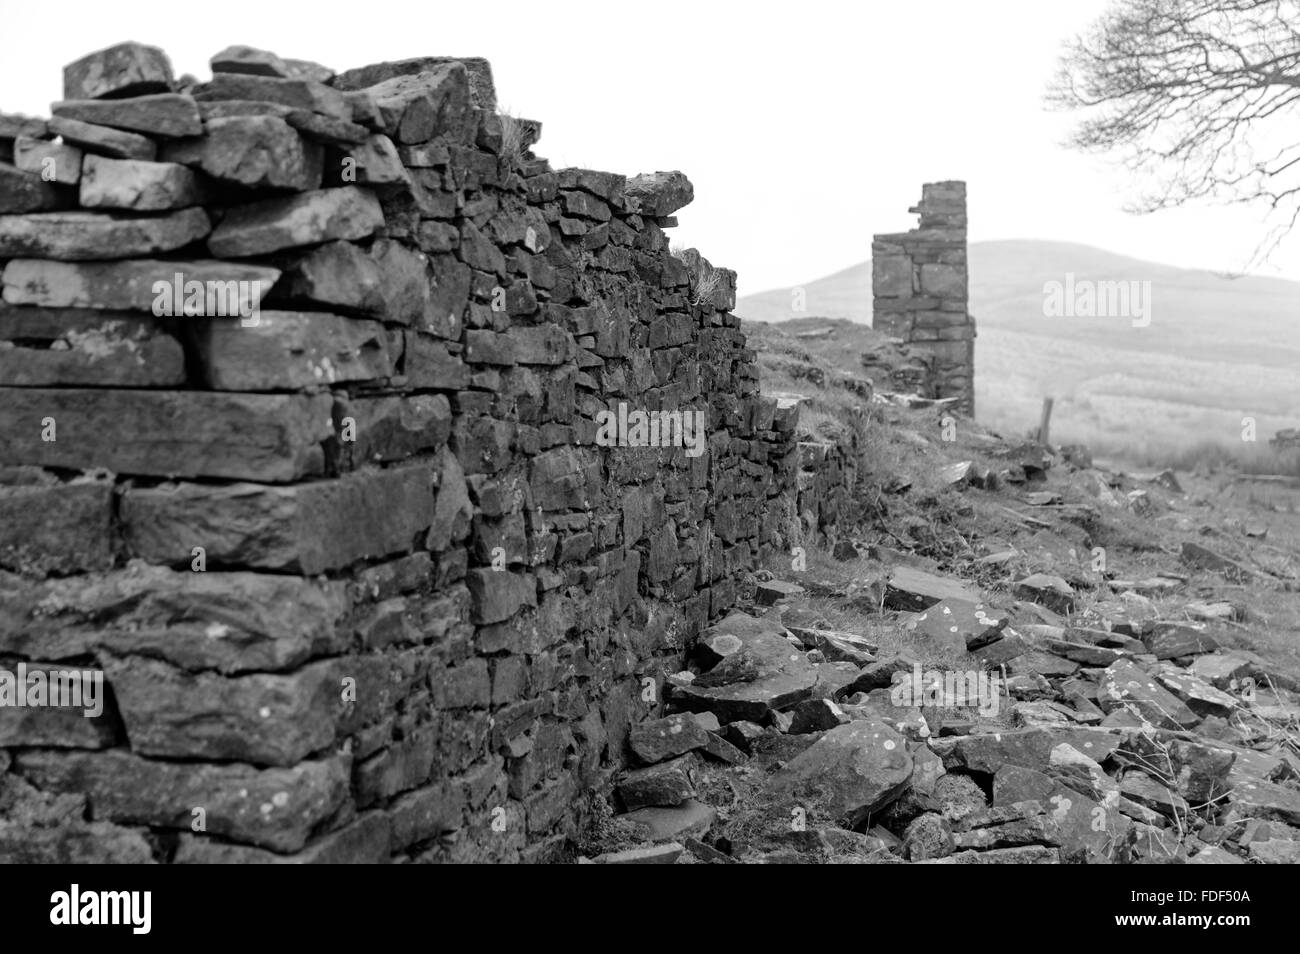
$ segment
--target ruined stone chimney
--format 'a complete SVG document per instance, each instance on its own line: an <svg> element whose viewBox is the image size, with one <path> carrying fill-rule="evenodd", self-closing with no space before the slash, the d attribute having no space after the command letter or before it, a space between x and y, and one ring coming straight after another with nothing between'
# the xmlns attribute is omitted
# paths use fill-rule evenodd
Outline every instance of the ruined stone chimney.
<svg viewBox="0 0 1300 954"><path fill-rule="evenodd" d="M964 181L925 183L920 203L908 211L920 215L919 227L905 233L875 234L872 245L873 327L913 344L933 359L939 397L958 397L958 408L973 417L975 408L973 384L975 321L968 311L968 295L966 189Z"/></svg>

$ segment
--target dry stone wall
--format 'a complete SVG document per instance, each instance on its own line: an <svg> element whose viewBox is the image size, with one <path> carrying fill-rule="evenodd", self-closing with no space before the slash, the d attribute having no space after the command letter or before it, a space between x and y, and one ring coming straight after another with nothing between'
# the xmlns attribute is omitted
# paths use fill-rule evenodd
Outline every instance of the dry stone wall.
<svg viewBox="0 0 1300 954"><path fill-rule="evenodd" d="M422 58L339 73L241 46L215 56L211 81L177 80L163 51L129 42L91 55L65 69L65 96L47 120L0 114L0 704L8 672L103 672L107 691L98 714L36 703L12 681L0 707L0 856L10 860L222 862L551 859L582 826L588 801L622 764L629 725L661 713L665 682L694 636L743 596L753 567L849 512L855 475L852 449L797 441L798 402L759 394L756 362L733 314L735 276L692 253L670 255L665 231L693 191L680 172L635 176L552 167L530 152L541 126L498 114L489 64L479 59ZM702 429L636 431L637 413L676 412Z"/></svg>
<svg viewBox="0 0 1300 954"><path fill-rule="evenodd" d="M920 215L919 227L905 233L876 234L872 245L873 325L876 329L910 343L931 358L937 384L937 398L956 398L956 407L974 416L974 357L975 321L968 311L966 184L957 180L924 184L921 202L908 211Z"/></svg>

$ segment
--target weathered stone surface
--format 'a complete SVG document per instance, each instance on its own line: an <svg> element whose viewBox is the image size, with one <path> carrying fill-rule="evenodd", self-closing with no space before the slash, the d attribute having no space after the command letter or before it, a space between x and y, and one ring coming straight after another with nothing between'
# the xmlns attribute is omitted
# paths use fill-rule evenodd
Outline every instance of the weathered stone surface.
<svg viewBox="0 0 1300 954"><path fill-rule="evenodd" d="M761 722L773 711L789 708L809 697L817 680L817 670L778 631L779 627L762 620L763 629L743 625L748 621L742 614L733 614L716 625L713 633L734 637L739 643L739 648L690 685L673 689L673 702L683 708L692 712L711 711L723 722L742 720Z"/></svg>
<svg viewBox="0 0 1300 954"><path fill-rule="evenodd" d="M1043 771L1050 765L1052 751L1062 744L1067 744L1097 762L1103 762L1122 742L1118 734L1083 728L1046 728L1038 727L954 737L950 750L942 754L945 766L993 774L1003 765L1016 765Z"/></svg>
<svg viewBox="0 0 1300 954"><path fill-rule="evenodd" d="M694 773L695 764L692 756L685 755L675 759L628 772L618 784L618 793L625 807L629 811L652 806L676 806L695 796Z"/></svg>
<svg viewBox="0 0 1300 954"><path fill-rule="evenodd" d="M335 409L336 426L342 431L350 426L352 440L342 441L341 469L352 469L368 462L388 462L405 459L419 452L435 450L445 443L450 433L452 417L450 402L442 395L414 395L409 397L360 398L337 402Z"/></svg>
<svg viewBox="0 0 1300 954"><path fill-rule="evenodd" d="M905 739L888 726L874 720L854 721L830 730L809 748L788 762L768 783L767 790L772 795L792 797L812 815L853 829L902 794L910 780L913 764Z"/></svg>
<svg viewBox="0 0 1300 954"><path fill-rule="evenodd" d="M481 57L420 57L405 60L384 62L342 72L335 77L333 84L338 89L350 91L362 90L397 76L418 74L451 63L459 63L467 71L471 96L474 104L484 110L496 111L497 105L495 89L490 62Z"/></svg>
<svg viewBox="0 0 1300 954"><path fill-rule="evenodd" d="M20 170L11 165L0 162L0 213L23 213L62 209L75 205L75 191L44 180L39 175Z"/></svg>
<svg viewBox="0 0 1300 954"><path fill-rule="evenodd" d="M89 123L66 117L55 117L50 120L50 132L61 137L64 141L80 148L85 152L105 155L110 157L151 161L157 157L157 147L152 139L135 133Z"/></svg>
<svg viewBox="0 0 1300 954"><path fill-rule="evenodd" d="M232 209L209 238L208 245L214 255L236 257L264 254L282 249L340 239L354 240L367 237L384 224L383 212L373 194L355 186L315 191L281 199L273 199Z"/></svg>
<svg viewBox="0 0 1300 954"><path fill-rule="evenodd" d="M628 737L629 747L638 760L644 764L653 764L677 757L706 745L708 740L707 732L693 715L679 714L632 725Z"/></svg>
<svg viewBox="0 0 1300 954"><path fill-rule="evenodd" d="M197 353L203 367L207 386L216 391L264 391L308 388L344 382L382 380L393 374L394 355L390 354L386 332L380 323L317 312L261 311L255 322L216 320L206 322L196 335Z"/></svg>
<svg viewBox="0 0 1300 954"><path fill-rule="evenodd" d="M198 204L205 196L205 191L193 171L182 165L171 163L156 163L133 160L119 160L93 155L86 158L81 168L79 203L84 207L155 211L178 209Z"/></svg>
<svg viewBox="0 0 1300 954"><path fill-rule="evenodd" d="M297 109L305 110L351 122L352 111L344 96L337 90L313 80L224 71L215 73L210 82L195 86L193 96L199 101L266 101Z"/></svg>
<svg viewBox="0 0 1300 954"><path fill-rule="evenodd" d="M241 116L272 116L282 119L308 139L335 144L352 144L364 142L370 134L368 128L346 120L304 109L298 109L272 102L241 100L229 100L209 101L205 100L198 103L199 112L204 121Z"/></svg>
<svg viewBox="0 0 1300 954"><path fill-rule="evenodd" d="M75 185L80 181L84 155L81 149L66 143L50 141L23 136L14 141L14 165L20 170L40 176L45 180L62 185Z"/></svg>
<svg viewBox="0 0 1300 954"><path fill-rule="evenodd" d="M95 818L121 823L190 830L195 818L194 809L202 809L207 833L284 852L300 851L314 828L341 808L348 795L347 759L336 756L324 761L306 761L290 768L260 769L245 765L210 765L162 762L138 757L120 749L99 753L24 752L17 764L25 776L43 789L85 794Z"/></svg>
<svg viewBox="0 0 1300 954"><path fill-rule="evenodd" d="M137 658L108 660L104 666L135 753L142 755L189 759L234 760L263 765L290 766L332 743L343 703L342 672L334 662L312 663L288 675L256 674L228 677L205 673L187 673L159 661Z"/></svg>
<svg viewBox="0 0 1300 954"><path fill-rule="evenodd" d="M850 721L850 716L831 700L822 698L806 700L795 707L791 724L789 730L790 734L805 734L827 730Z"/></svg>
<svg viewBox="0 0 1300 954"><path fill-rule="evenodd" d="M1159 659L1173 659L1178 657L1212 653L1219 648L1219 643L1213 636L1195 627L1175 623L1159 622L1154 624L1150 632L1144 634L1142 638L1148 650Z"/></svg>
<svg viewBox="0 0 1300 954"><path fill-rule="evenodd" d="M143 259L108 263L69 263L30 259L16 259L9 262L0 276L4 286L4 301L14 304L35 305L47 308L90 308L94 309L156 311L168 315L167 299L175 299L174 286L179 282L182 287L192 282L229 291L232 282L235 286L233 295L225 295L227 304L235 304L232 313L244 314L255 298L271 289L281 272L268 266L223 262L211 260L167 261ZM154 287L160 282L170 286L160 291ZM170 315L179 316L179 312L173 308Z"/></svg>
<svg viewBox="0 0 1300 954"><path fill-rule="evenodd" d="M1271 839L1263 841L1252 842L1248 847L1248 852L1251 859L1264 864L1287 864L1291 865L1300 864L1300 841L1280 839ZM1242 863L1235 859L1237 863Z"/></svg>
<svg viewBox="0 0 1300 954"><path fill-rule="evenodd" d="M119 741L117 713L108 690L108 681L98 669L81 665L23 661L15 664L5 663L0 687L0 748L39 746L62 748L97 749L111 747ZM68 694L57 699L48 694L39 704L26 704L38 682Z"/></svg>
<svg viewBox="0 0 1300 954"><path fill-rule="evenodd" d="M174 83L169 57L160 49L135 42L125 42L91 53L66 66L63 71L64 99L84 99L117 98L169 91Z"/></svg>
<svg viewBox="0 0 1300 954"><path fill-rule="evenodd" d="M1199 717L1178 698L1158 684L1155 678L1130 661L1122 660L1114 663L1106 669L1102 676L1098 691L1098 705L1107 713L1123 708L1157 727L1174 729L1190 727L1201 721Z"/></svg>
<svg viewBox="0 0 1300 954"><path fill-rule="evenodd" d="M15 140L21 137L28 137L34 139L44 139L48 134L48 125L46 119L18 114L0 112L0 139L11 139Z"/></svg>
<svg viewBox="0 0 1300 954"><path fill-rule="evenodd" d="M83 822L78 819L59 825L38 825L0 820L0 856L13 864L153 864L154 860L148 843L140 832L104 822Z"/></svg>
<svg viewBox="0 0 1300 954"><path fill-rule="evenodd" d="M473 600L472 618L475 623L484 624L496 623L510 618L521 609L537 606L536 584L533 575L488 569L471 569L465 578Z"/></svg>
<svg viewBox="0 0 1300 954"><path fill-rule="evenodd" d="M164 144L160 157L163 161L197 167L215 179L252 188L276 188L302 192L317 189L322 181L323 152L318 144L305 141L296 129L279 117L255 115L209 119L205 124L205 136L171 141Z"/></svg>
<svg viewBox="0 0 1300 954"><path fill-rule="evenodd" d="M385 301L385 283L378 264L372 255L351 242L333 241L320 245L305 254L284 262L284 279L276 292L295 302L312 302L328 306L353 310L364 314L377 315L383 313Z"/></svg>
<svg viewBox="0 0 1300 954"><path fill-rule="evenodd" d="M927 812L919 816L909 824L904 834L904 852L909 860L920 861L925 859L946 857L951 854L954 848L954 840L948 821L937 813Z"/></svg>
<svg viewBox="0 0 1300 954"><path fill-rule="evenodd" d="M213 73L228 73L310 80L326 84L334 77L334 71L317 63L280 57L274 53L243 45L232 45L215 54L209 61Z"/></svg>
<svg viewBox="0 0 1300 954"><path fill-rule="evenodd" d="M57 659L80 657L106 648L116 652L165 660L184 669L222 672L277 671L299 666L316 656L344 651L349 636L339 624L349 607L344 584L271 574L174 571L133 562L124 569L90 577L65 577L35 583L0 574L0 652L30 656L38 652Z"/></svg>
<svg viewBox="0 0 1300 954"><path fill-rule="evenodd" d="M189 208L165 215L144 217L76 211L39 213L0 216L0 256L12 258L34 257L70 261L126 258L176 250L207 236L211 230L211 222L201 208Z"/></svg>
<svg viewBox="0 0 1300 954"><path fill-rule="evenodd" d="M174 860L175 864L375 864L388 860L391 822L382 812L369 812L345 827L331 832L313 841L301 851L290 855L284 855L253 847L233 844L188 834L181 834Z"/></svg>
<svg viewBox="0 0 1300 954"><path fill-rule="evenodd" d="M7 410L7 439L0 447L0 464L28 464L79 469L103 466L118 473L184 477L206 476L275 482L297 479L323 470L322 441L332 436L329 396L227 394L194 392L156 392L137 390L2 388L0 402ZM41 440L47 417L55 421L57 440Z"/></svg>
<svg viewBox="0 0 1300 954"><path fill-rule="evenodd" d="M1293 785L1266 781L1262 779L1243 780L1234 786L1229 796L1231 803L1241 815L1254 818L1276 819L1300 827L1300 790Z"/></svg>
<svg viewBox="0 0 1300 954"><path fill-rule="evenodd" d="M51 104L52 116L155 136L170 138L201 135L204 129L194 98L171 92L122 99L102 100L67 100Z"/></svg>
<svg viewBox="0 0 1300 954"><path fill-rule="evenodd" d="M115 553L115 535L113 523L113 484L93 475L67 482L48 485L0 485L0 566L21 573L67 573L106 570L112 563Z"/></svg>
<svg viewBox="0 0 1300 954"><path fill-rule="evenodd" d="M978 593L971 591L959 581L929 573L909 566L898 566L891 571L886 585L885 604L888 608L915 612L924 610L944 600L953 599L975 604L982 602Z"/></svg>
<svg viewBox="0 0 1300 954"><path fill-rule="evenodd" d="M1223 556L1201 545L1191 541L1185 541L1182 545L1181 557L1183 562L1192 567L1222 574L1228 580L1239 582L1248 582L1259 575L1255 570L1239 562Z"/></svg>
<svg viewBox="0 0 1300 954"><path fill-rule="evenodd" d="M671 842L693 837L698 838L707 833L717 816L717 810L692 798L678 806L670 807L648 807L629 812L620 818L625 821L643 827L649 840L656 842Z"/></svg>
<svg viewBox="0 0 1300 954"><path fill-rule="evenodd" d="M178 385L185 381L184 356L179 342L163 330L158 320L146 315L85 309L19 307L0 303L0 386L41 387L61 385L135 387Z"/></svg>
<svg viewBox="0 0 1300 954"><path fill-rule="evenodd" d="M190 564L192 546L204 546L210 567L235 566L260 567L315 575L361 560L406 551L415 537L427 530L434 516L433 471L426 463L378 471L359 471L337 479L283 487L241 483L218 485L181 484L128 490L122 499L120 517L131 552L150 562L178 566Z"/></svg>
<svg viewBox="0 0 1300 954"><path fill-rule="evenodd" d="M399 144L425 143L439 135L451 141L465 141L472 137L475 125L474 113L471 106L468 73L462 63L450 61L413 75L396 75L370 86L366 91L377 108L382 131Z"/></svg>
<svg viewBox="0 0 1300 954"><path fill-rule="evenodd" d="M920 612L900 619L904 631L914 638L918 650L958 656L964 655L968 647L976 648L993 640L1007 622L1006 618L996 614L984 604L952 599L946 599Z"/></svg>
<svg viewBox="0 0 1300 954"><path fill-rule="evenodd" d="M678 171L640 174L627 181L626 194L637 201L640 212L644 215L652 217L670 216L693 201L694 195L693 185L685 175Z"/></svg>
<svg viewBox="0 0 1300 954"><path fill-rule="evenodd" d="M375 316L421 328L434 326L431 264L428 256L389 239L376 239L367 250L343 241L325 243L304 255L284 256L285 278L276 291L292 301L310 302Z"/></svg>
<svg viewBox="0 0 1300 954"><path fill-rule="evenodd" d="M1015 583L1015 594L1021 598L1043 605L1055 612L1065 614L1071 613L1074 607L1075 595L1073 588L1062 578L1037 572Z"/></svg>

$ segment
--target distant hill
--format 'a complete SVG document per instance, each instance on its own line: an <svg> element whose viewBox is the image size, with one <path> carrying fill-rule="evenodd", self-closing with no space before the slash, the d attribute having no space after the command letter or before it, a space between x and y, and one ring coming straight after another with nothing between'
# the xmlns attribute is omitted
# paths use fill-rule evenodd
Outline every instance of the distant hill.
<svg viewBox="0 0 1300 954"><path fill-rule="evenodd" d="M1001 430L1022 431L1035 424L1043 395L1057 398L1053 422L1054 441L1083 440L1105 453L1179 450L1195 442L1240 443L1243 417L1255 417L1261 444L1278 429L1300 425L1300 282L1256 277L1232 278L1143 261L1083 245L1018 239L970 244L971 312L977 320L976 371L977 413L981 420ZM748 321L779 322L798 317L826 316L867 323L871 320L871 266L869 261L803 285L807 310L792 313L792 289L777 289L740 298L735 311ZM1068 272L1080 281L1151 281L1151 322L1138 328L1127 318L1044 317L1044 283L1064 280Z"/></svg>

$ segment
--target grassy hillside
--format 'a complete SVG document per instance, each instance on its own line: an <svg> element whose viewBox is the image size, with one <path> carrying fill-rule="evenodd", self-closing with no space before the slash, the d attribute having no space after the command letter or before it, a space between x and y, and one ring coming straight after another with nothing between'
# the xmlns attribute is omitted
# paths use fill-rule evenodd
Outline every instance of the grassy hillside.
<svg viewBox="0 0 1300 954"><path fill-rule="evenodd" d="M1151 461L1181 457L1199 444L1218 444L1250 456L1278 429L1300 425L1300 283L1268 278L1231 278L1147 262L1080 245L1039 241L995 241L970 245L971 309L978 323L976 382L979 419L1003 431L1022 431L1036 422L1043 395L1055 396L1054 440L1088 442L1097 452ZM792 289L780 289L741 298L736 309L743 318L772 322L817 315L870 322L870 261L804 285L807 311L791 313ZM1067 272L1078 280L1151 282L1150 325L1136 328L1128 318L1044 317L1044 283L1064 280ZM1255 447L1241 442L1242 417L1255 417L1260 443Z"/></svg>

